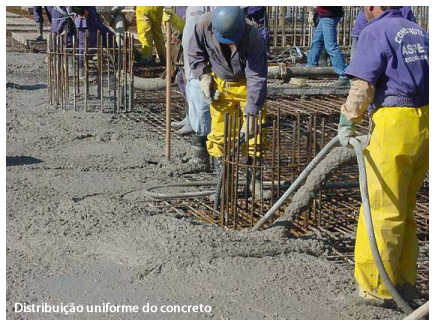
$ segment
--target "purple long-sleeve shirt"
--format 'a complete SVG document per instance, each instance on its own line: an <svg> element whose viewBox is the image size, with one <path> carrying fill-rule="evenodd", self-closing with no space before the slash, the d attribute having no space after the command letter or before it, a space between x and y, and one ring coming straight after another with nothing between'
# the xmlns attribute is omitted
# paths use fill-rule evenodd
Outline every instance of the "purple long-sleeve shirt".
<svg viewBox="0 0 434 326"><path fill-rule="evenodd" d="M265 101L267 88L267 61L265 47L260 30L259 29L247 23L242 36L236 44L236 50L232 52L229 65L224 55L220 44L214 35L212 25L212 14L208 13L203 15L195 27L194 32L190 40L188 51L188 58L192 76L193 78L198 79L204 74L214 72L217 77L229 82L237 82L246 80L248 93L247 98L247 103L244 109L245 113L250 114L256 114L263 106Z"/></svg>
<svg viewBox="0 0 434 326"><path fill-rule="evenodd" d="M354 37L359 37L360 33L363 29L368 23L368 22L365 15L363 10L361 10L356 18L353 28L351 31L351 36ZM398 9L401 13L402 17L412 22L417 23L416 19L410 7L408 6L402 6Z"/></svg>

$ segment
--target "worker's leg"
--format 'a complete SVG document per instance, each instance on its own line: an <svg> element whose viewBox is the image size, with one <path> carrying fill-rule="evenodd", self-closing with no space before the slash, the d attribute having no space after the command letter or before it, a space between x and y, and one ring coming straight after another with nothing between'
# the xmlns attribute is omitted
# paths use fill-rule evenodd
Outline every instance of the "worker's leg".
<svg viewBox="0 0 434 326"><path fill-rule="evenodd" d="M347 79L345 75L345 71L347 66L344 58L339 48L337 41L337 26L340 20L340 17L336 17L334 18L322 18L323 23L322 27L323 31L324 45L327 52L331 60L332 65L336 73L340 78Z"/></svg>
<svg viewBox="0 0 434 326"><path fill-rule="evenodd" d="M136 9L136 18L138 38L142 46L142 59L152 60L152 37L151 24L150 20L148 16L149 7L139 6Z"/></svg>
<svg viewBox="0 0 434 326"><path fill-rule="evenodd" d="M187 91L187 95L189 115L190 122L193 129L197 135L206 136L210 131L211 126L210 105L204 98L200 88L200 84L199 80L194 79L190 79L187 83L186 89Z"/></svg>
<svg viewBox="0 0 434 326"><path fill-rule="evenodd" d="M43 7L39 6L34 6L33 9L33 14L34 20L36 24L36 30L38 35L36 39L36 41L40 41L43 40L43 24L44 20L43 15Z"/></svg>
<svg viewBox="0 0 434 326"><path fill-rule="evenodd" d="M157 6L155 7L151 7L153 8L152 12L150 16L152 29L152 33L155 45L158 55L160 62L165 62L166 52L165 46L165 42L162 30L162 25L163 7L161 6Z"/></svg>
<svg viewBox="0 0 434 326"><path fill-rule="evenodd" d="M318 62L321 55L321 53L324 47L324 39L322 25L323 25L322 20L321 18L316 28L312 38L312 42L311 49L309 50L307 66L310 67L314 67L318 66Z"/></svg>
<svg viewBox="0 0 434 326"><path fill-rule="evenodd" d="M407 212L405 233L399 265L400 277L398 283L403 290L411 290L415 286L417 271L418 242L417 237L417 226L414 211L416 204L416 196L419 191L428 170L429 162L429 112L428 105L419 109L412 109L411 115L417 115L413 119L419 119L419 124L414 125L413 133L419 134L419 151L414 154L413 172L411 181L409 187L407 198Z"/></svg>
<svg viewBox="0 0 434 326"><path fill-rule="evenodd" d="M416 131L415 125L419 121L409 116L412 108L392 108L384 107L375 112L372 117L374 125L370 143L365 150L365 161L371 212L378 247L384 265L393 283L397 284L400 277L398 267L402 251L407 221L407 198L413 172L412 158L420 147L420 137ZM387 299L392 298L381 279L371 252L364 219L363 209L361 208L357 232L355 254L355 276L361 291L369 297L375 297ZM406 250L415 250L411 247Z"/></svg>
<svg viewBox="0 0 434 326"><path fill-rule="evenodd" d="M50 24L52 23L52 18L50 10L48 6L43 7L45 8L46 15Z"/></svg>

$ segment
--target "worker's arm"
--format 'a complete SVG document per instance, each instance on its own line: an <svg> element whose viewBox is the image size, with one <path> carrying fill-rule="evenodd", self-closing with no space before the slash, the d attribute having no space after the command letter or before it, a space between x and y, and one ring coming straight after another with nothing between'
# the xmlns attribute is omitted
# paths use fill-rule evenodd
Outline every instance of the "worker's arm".
<svg viewBox="0 0 434 326"><path fill-rule="evenodd" d="M188 50L188 58L189 66L191 70L191 74L193 78L199 80L202 75L211 73L211 68L209 65L209 58L204 42L204 35L202 30L201 32L201 23L199 22L195 27L189 43Z"/></svg>
<svg viewBox="0 0 434 326"><path fill-rule="evenodd" d="M363 113L367 110L369 105L372 101L374 97L375 93L375 86L368 82L364 80L358 78L354 78L351 82L351 87L347 98L345 103L341 106L341 112L349 121L360 122L362 119Z"/></svg>
<svg viewBox="0 0 434 326"><path fill-rule="evenodd" d="M263 108L265 102L267 89L267 60L266 56L265 43L259 30L255 28L251 33L249 40L249 44L246 45L246 62L245 73L247 84L247 103L244 109L244 114L252 114L254 115Z"/></svg>
<svg viewBox="0 0 434 326"><path fill-rule="evenodd" d="M163 18L162 19L164 24L169 21L172 22L174 29L180 33L182 33L185 25L185 21L176 14L172 9L168 8L164 8L163 14Z"/></svg>

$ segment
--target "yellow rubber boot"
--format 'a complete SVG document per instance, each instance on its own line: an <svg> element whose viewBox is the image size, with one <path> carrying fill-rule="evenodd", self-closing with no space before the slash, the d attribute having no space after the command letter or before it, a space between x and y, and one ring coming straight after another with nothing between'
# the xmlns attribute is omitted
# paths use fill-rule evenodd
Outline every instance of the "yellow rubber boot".
<svg viewBox="0 0 434 326"><path fill-rule="evenodd" d="M428 106L420 108L392 107L384 107L377 110L372 117L374 125L370 143L364 151L371 212L377 243L383 263L394 285L407 284L415 284L417 258L418 250L416 232L416 225L413 214L416 201L416 194L419 190L428 168L429 123ZM390 300L391 296L381 279L371 252L368 238L364 221L363 209L361 207L357 231L355 254L355 276L359 286L360 293L368 297Z"/></svg>

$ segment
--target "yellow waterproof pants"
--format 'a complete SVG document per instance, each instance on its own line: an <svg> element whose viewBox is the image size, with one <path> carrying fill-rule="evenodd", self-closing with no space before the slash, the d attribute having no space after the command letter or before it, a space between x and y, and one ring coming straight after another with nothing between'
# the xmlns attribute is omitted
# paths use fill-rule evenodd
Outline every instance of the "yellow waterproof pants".
<svg viewBox="0 0 434 326"><path fill-rule="evenodd" d="M210 155L216 157L222 157L224 150L224 127L225 113L227 113L234 118L236 112L238 111L238 116L242 117L241 127L244 120L244 108L247 102L247 86L246 81L238 82L226 82L213 74L213 89L220 91L220 96L218 100L212 102L210 106L211 124L211 130L207 138L207 148ZM249 140L249 155L254 156L254 147L255 139L253 138ZM268 143L265 136L264 130L262 133L262 150L264 151L267 147ZM260 137L259 134L256 138L256 155L260 156ZM262 110L261 123L265 123L266 114L266 110L265 106ZM236 127L236 135L238 130Z"/></svg>
<svg viewBox="0 0 434 326"><path fill-rule="evenodd" d="M162 26L163 6L136 6L136 17L138 38L142 46L142 57L149 60L152 59L152 46L154 41L160 60L165 58L165 43L162 30Z"/></svg>
<svg viewBox="0 0 434 326"><path fill-rule="evenodd" d="M418 248L417 231L416 221L413 213L416 203L416 196L422 184L428 169L429 161L429 105L419 108L397 107L383 107L374 112L372 118L374 126L369 144L364 151L371 212L377 243L383 263L392 282L395 286L407 285L414 286L416 281ZM355 252L355 276L361 293L368 298L390 299L391 295L381 279L371 252L364 219L363 209L361 208L358 223Z"/></svg>

